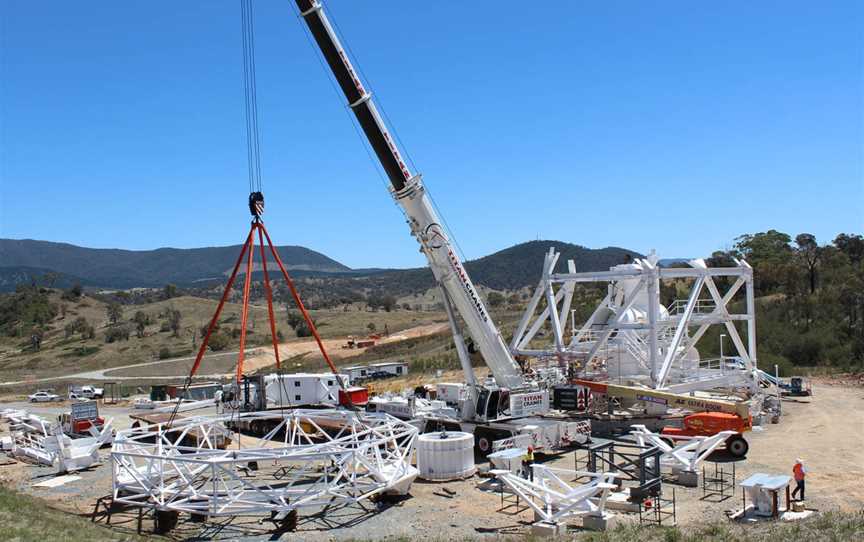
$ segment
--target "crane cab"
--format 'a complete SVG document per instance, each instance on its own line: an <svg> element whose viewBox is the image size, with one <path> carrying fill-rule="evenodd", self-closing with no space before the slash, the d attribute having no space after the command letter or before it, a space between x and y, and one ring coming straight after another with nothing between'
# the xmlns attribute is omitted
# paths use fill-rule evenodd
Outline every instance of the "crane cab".
<svg viewBox="0 0 864 542"><path fill-rule="evenodd" d="M547 390L535 390L524 392L517 392L504 388L481 387L477 397L475 416L476 421L492 421L505 419L526 417L547 412L549 408L549 394Z"/></svg>

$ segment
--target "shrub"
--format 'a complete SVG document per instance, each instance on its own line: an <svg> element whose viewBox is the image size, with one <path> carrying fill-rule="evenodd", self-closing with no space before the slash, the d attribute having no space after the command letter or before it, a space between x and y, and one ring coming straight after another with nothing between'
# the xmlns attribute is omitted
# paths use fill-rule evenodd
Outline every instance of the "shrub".
<svg viewBox="0 0 864 542"><path fill-rule="evenodd" d="M106 343L112 343L116 341L124 340L128 340L130 336L130 330L129 326L125 325L116 325L109 328L105 335L105 339Z"/></svg>
<svg viewBox="0 0 864 542"><path fill-rule="evenodd" d="M307 337L312 335L311 329L308 325L304 319L303 321L295 327L295 332L298 337Z"/></svg>
<svg viewBox="0 0 864 542"><path fill-rule="evenodd" d="M231 340L228 335L220 332L215 334L211 335L208 345L211 351L220 351L225 349L229 345Z"/></svg>

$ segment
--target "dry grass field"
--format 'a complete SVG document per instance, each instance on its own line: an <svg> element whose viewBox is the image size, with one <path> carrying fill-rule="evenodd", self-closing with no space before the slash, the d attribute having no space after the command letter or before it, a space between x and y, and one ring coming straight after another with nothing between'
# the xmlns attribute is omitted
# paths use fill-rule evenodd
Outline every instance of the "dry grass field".
<svg viewBox="0 0 864 542"><path fill-rule="evenodd" d="M76 302L63 301L58 294L51 294L51 302L65 306L65 315L61 313L50 323L39 351L30 351L22 338L0 337L0 359L5 381L56 376L192 355L200 344L202 327L207 325L217 305L216 301L186 296L140 305L123 305L120 321L131 328L129 339L108 343L105 337L110 328L105 302L86 295ZM322 336L339 344L351 335L364 337L373 331L397 333L407 329L447 320L443 313L398 309L391 312L364 310L360 307L350 306L345 310L315 310L310 312ZM266 306L253 305L250 311L247 344L252 348L270 343ZM236 335L240 327L241 307L238 303L227 303L220 318L221 328ZM95 338L83 339L78 332L67 338L63 327L78 318L83 318L95 328ZM277 327L285 342L291 343L298 338L287 322L285 306L276 306ZM138 310L150 316L150 324L146 326L143 337L137 337L131 320ZM176 336L166 327L171 309L181 313L180 328ZM235 351L240 343L234 335L223 351Z"/></svg>

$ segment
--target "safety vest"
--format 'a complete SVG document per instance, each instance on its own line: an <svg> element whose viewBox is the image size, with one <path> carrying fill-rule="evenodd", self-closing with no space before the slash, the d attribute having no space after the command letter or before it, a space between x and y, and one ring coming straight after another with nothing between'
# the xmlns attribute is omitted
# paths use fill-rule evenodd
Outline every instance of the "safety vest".
<svg viewBox="0 0 864 542"><path fill-rule="evenodd" d="M523 457L523 461L530 463L534 462L534 455L532 451L526 451L525 455Z"/></svg>
<svg viewBox="0 0 864 542"><path fill-rule="evenodd" d="M802 464L796 463L793 468L794 477L796 481L801 481L805 479L805 470Z"/></svg>

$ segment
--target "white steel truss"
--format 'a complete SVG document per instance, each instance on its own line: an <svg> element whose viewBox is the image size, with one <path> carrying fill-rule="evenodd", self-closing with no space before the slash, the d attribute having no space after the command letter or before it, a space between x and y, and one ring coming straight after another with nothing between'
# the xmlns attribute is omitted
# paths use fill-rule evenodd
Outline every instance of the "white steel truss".
<svg viewBox="0 0 864 542"><path fill-rule="evenodd" d="M16 458L55 468L58 473L72 472L85 469L99 462L99 449L110 441L112 433L110 418L99 431L94 425L90 429L91 437L73 438L64 434L59 424L50 422L39 416L25 411L8 411L3 412L2 417L9 424L11 432L11 454Z"/></svg>
<svg viewBox="0 0 864 542"><path fill-rule="evenodd" d="M610 514L604 509L610 491L618 487L612 482L619 476L614 473L596 473L553 468L533 463L533 482L508 470L495 470L489 471L534 510L539 520L555 524L560 523L577 516L592 516L606 519ZM573 486L562 478L574 479L580 477L590 478L590 482Z"/></svg>
<svg viewBox="0 0 864 542"><path fill-rule="evenodd" d="M165 511L184 512L216 517L244 515L281 514L305 507L319 507L331 504L350 504L381 494L406 494L418 472L410 463L418 429L387 414L373 415L334 410L292 410L279 414L281 421L262 439L238 435L231 444L225 424L273 419L274 411L183 419L166 428L162 425L119 431L112 449L113 499L126 504ZM196 446L185 445L193 435Z"/></svg>
<svg viewBox="0 0 864 542"><path fill-rule="evenodd" d="M632 425L633 430L630 434L636 438L637 444L641 447L656 447L662 451L661 462L671 466L676 470L694 473L698 472L702 462L731 436L735 435L736 431L723 431L710 436L701 436L689 437L682 442L672 445L667 442L668 436L662 436L649 430L643 425Z"/></svg>
<svg viewBox="0 0 864 542"><path fill-rule="evenodd" d="M567 261L568 273L554 273L560 254L551 247L545 258L539 283L514 334L510 347L514 354L557 360L563 364L576 365L582 377L633 380L658 388L680 392L743 385L757 392L756 363L755 312L752 268L742 260L734 260L735 267L710 267L701 259L690 260L687 267L660 267L655 254L612 268L608 271L576 273L573 260ZM575 321L575 311L570 310L577 283L607 283L607 294L586 321L581 324ZM700 360L695 346L711 325L722 325L734 348L732 352L717 359ZM679 285L687 283L691 289L687 298L676 300L667 307L660 303L660 280L676 280ZM744 312L732 312L730 304L744 286ZM551 344L535 345L540 330L551 330ZM716 281L717 277L730 277L735 282L722 294ZM746 345L735 325L736 321L746 322ZM546 306L537 312L543 298Z"/></svg>

